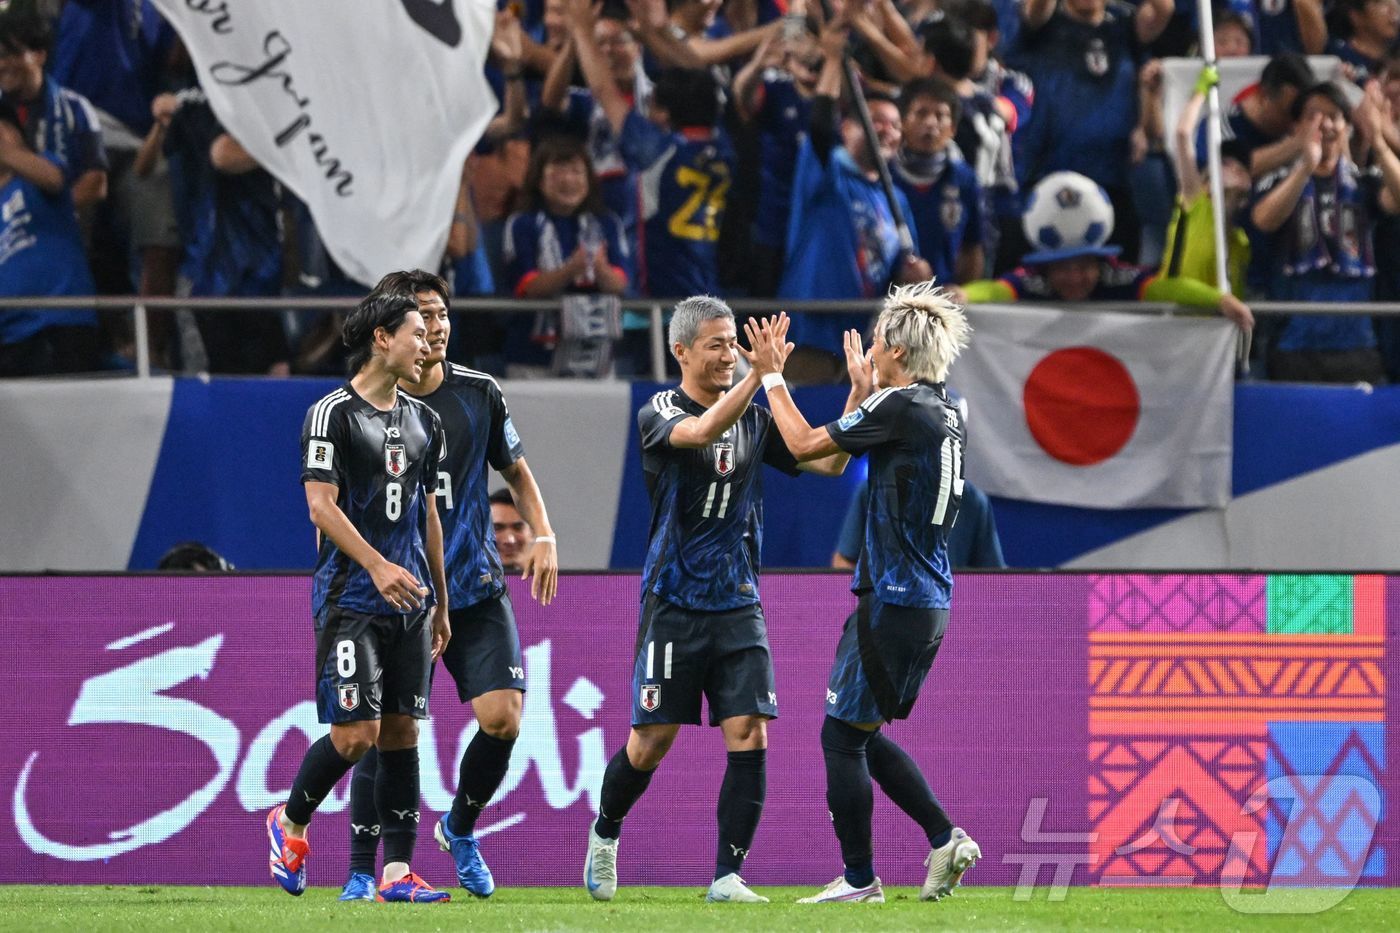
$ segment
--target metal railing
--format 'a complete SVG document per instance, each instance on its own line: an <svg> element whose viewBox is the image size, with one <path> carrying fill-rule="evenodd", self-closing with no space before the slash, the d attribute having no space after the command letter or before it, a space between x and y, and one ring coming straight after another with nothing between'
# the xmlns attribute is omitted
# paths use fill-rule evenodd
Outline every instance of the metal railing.
<svg viewBox="0 0 1400 933"><path fill-rule="evenodd" d="M132 312L137 377L151 377L149 310L232 311L255 313L311 311L349 311L360 299L351 297L194 298L128 296L39 296L31 297L0 297L0 311L92 309L105 312L124 311ZM787 311L791 313L875 313L882 303L878 300L793 300L738 298L726 300L739 317ZM1400 316L1400 302L1326 303L1260 301L1249 305L1256 317L1300 315L1347 315ZM650 359L654 381L665 381L667 351L664 321L667 310L679 299L622 298L621 309L645 313L649 319ZM560 309L558 300L491 298L453 298L453 313L533 313ZM1154 316L1202 316L1202 310L1166 303L1136 302L1055 303L1054 308L1130 313Z"/></svg>

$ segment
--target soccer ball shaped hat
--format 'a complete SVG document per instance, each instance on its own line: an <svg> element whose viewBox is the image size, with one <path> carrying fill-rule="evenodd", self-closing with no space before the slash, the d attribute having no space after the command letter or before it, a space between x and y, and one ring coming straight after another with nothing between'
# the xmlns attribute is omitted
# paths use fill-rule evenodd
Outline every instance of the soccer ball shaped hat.
<svg viewBox="0 0 1400 933"><path fill-rule="evenodd" d="M1022 262L1029 266L1085 256L1112 257L1121 251L1119 247L1104 245L1114 226L1114 209L1105 191L1089 178L1074 172L1063 171L1050 174L1040 181L1030 193L1022 219L1023 229L1034 251L1024 256Z"/></svg>

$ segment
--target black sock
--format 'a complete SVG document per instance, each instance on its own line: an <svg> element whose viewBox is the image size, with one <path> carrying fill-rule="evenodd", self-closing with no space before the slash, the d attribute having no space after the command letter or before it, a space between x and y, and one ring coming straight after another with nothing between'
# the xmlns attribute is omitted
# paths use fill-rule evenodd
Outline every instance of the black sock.
<svg viewBox="0 0 1400 933"><path fill-rule="evenodd" d="M376 858L381 828L375 798L375 788L378 760L378 751L372 747L354 767L351 782L350 811L350 872L374 876L376 872Z"/></svg>
<svg viewBox="0 0 1400 933"><path fill-rule="evenodd" d="M840 846L847 882L856 887L867 887L874 880L871 823L873 807L873 792L866 757L866 745L873 734L827 716L822 727L821 738L827 777L827 801Z"/></svg>
<svg viewBox="0 0 1400 933"><path fill-rule="evenodd" d="M419 750L415 748L380 751L378 771L375 783L375 799L382 831L385 865L397 862L411 864L419 823Z"/></svg>
<svg viewBox="0 0 1400 933"><path fill-rule="evenodd" d="M459 779L449 818L449 827L455 835L468 835L473 832L478 816L489 802L506 775L515 739L504 739L493 736L479 729L464 753L459 768Z"/></svg>
<svg viewBox="0 0 1400 933"><path fill-rule="evenodd" d="M766 749L728 752L728 764L721 787L717 809L717 817L719 829L715 879L739 872L751 846L763 809L766 790Z"/></svg>
<svg viewBox="0 0 1400 933"><path fill-rule="evenodd" d="M339 755L328 734L312 744L306 754L291 789L285 810L286 818L294 824L303 825L309 823L312 815L324 798L355 764Z"/></svg>
<svg viewBox="0 0 1400 933"><path fill-rule="evenodd" d="M883 734L875 732L866 745L866 756L870 773L885 794L923 829L931 844L935 847L946 841L952 827L951 821L933 794L916 762L900 746Z"/></svg>
<svg viewBox="0 0 1400 933"><path fill-rule="evenodd" d="M643 795L655 771L638 771L631 763L624 745L610 760L605 770L600 799L600 811L594 828L599 836L606 839L619 838L622 821L635 803Z"/></svg>

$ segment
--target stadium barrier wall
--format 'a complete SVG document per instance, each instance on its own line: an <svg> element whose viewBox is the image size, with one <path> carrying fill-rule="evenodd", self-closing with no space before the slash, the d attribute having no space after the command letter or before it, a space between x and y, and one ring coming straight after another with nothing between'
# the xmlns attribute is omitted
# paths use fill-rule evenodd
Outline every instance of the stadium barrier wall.
<svg viewBox="0 0 1400 933"><path fill-rule="evenodd" d="M1335 575L964 574L947 638L911 720L886 727L923 766L947 810L980 842L984 855L969 883L1270 885L1396 885L1397 816L1391 802L1397 664L1391 628L1400 614L1400 578ZM298 576L221 575L0 577L0 623L26 640L3 655L8 733L0 748L6 814L0 830L0 882L266 884L265 812L283 799L316 724L308 579ZM484 853L501 885L577 885L605 761L627 738L639 580L635 575L565 575L556 603L543 610L513 581L528 679L523 728L505 784L480 819ZM782 715L770 728L768 805L744 875L757 884L821 884L838 872L839 854L826 811L819 735L828 667L844 616L855 606L844 576L776 573L762 580ZM717 730L684 730L627 824L619 867L623 884L706 884L713 859L715 800L726 758ZM424 809L415 868L433 883L450 886L453 868L428 834L429 822L448 808L459 754L475 728L449 685L437 687L421 736ZM875 865L887 883L918 883L927 847L912 823L877 792ZM338 886L346 874L348 780L325 803L312 826L311 883Z"/></svg>
<svg viewBox="0 0 1400 933"><path fill-rule="evenodd" d="M149 569L178 540L204 540L242 569L297 569L314 562L313 534L300 485L297 445L305 410L338 384L327 379L149 379L145 380L0 380L0 517L0 571ZM1233 499L1225 509L1089 509L996 498L993 503L1007 560L1014 566L1095 569L1308 569L1400 571L1400 498L1380 494L1400 473L1400 388L1241 384L1235 388ZM659 386L652 383L519 381L503 385L531 465L546 495L565 567L582 570L638 568L643 558L650 510L639 455L634 413ZM858 458L839 479L765 471L765 565L771 567L827 566L847 503L865 465ZM846 394L840 387L798 389L799 404L814 418L840 413ZM975 410L970 421L971 444L979 438Z"/></svg>

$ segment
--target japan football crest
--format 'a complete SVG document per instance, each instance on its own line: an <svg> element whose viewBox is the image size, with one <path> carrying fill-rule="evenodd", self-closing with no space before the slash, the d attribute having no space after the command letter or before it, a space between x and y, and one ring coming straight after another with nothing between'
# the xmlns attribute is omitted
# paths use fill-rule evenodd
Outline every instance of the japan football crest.
<svg viewBox="0 0 1400 933"><path fill-rule="evenodd" d="M721 476L726 476L732 473L734 468L734 445L730 443L717 443L713 445L714 466L717 474Z"/></svg>
<svg viewBox="0 0 1400 933"><path fill-rule="evenodd" d="M645 684L641 686L640 695L640 704L643 710L648 712L652 712L659 708L660 702L660 684Z"/></svg>
<svg viewBox="0 0 1400 933"><path fill-rule="evenodd" d="M359 688L359 684L346 684L337 686L337 694L340 707L346 711L352 711L358 708L360 700Z"/></svg>
<svg viewBox="0 0 1400 933"><path fill-rule="evenodd" d="M963 209L958 190L955 186L948 185L944 187L940 214L942 223L947 231L954 231L962 221Z"/></svg>
<svg viewBox="0 0 1400 933"><path fill-rule="evenodd" d="M402 476L406 469L406 445L385 445L385 463L386 471L390 476L397 477Z"/></svg>
<svg viewBox="0 0 1400 933"><path fill-rule="evenodd" d="M1109 57L1102 39L1096 37L1090 40L1085 56L1085 64L1089 73L1095 77L1101 77L1106 74L1109 69Z"/></svg>

